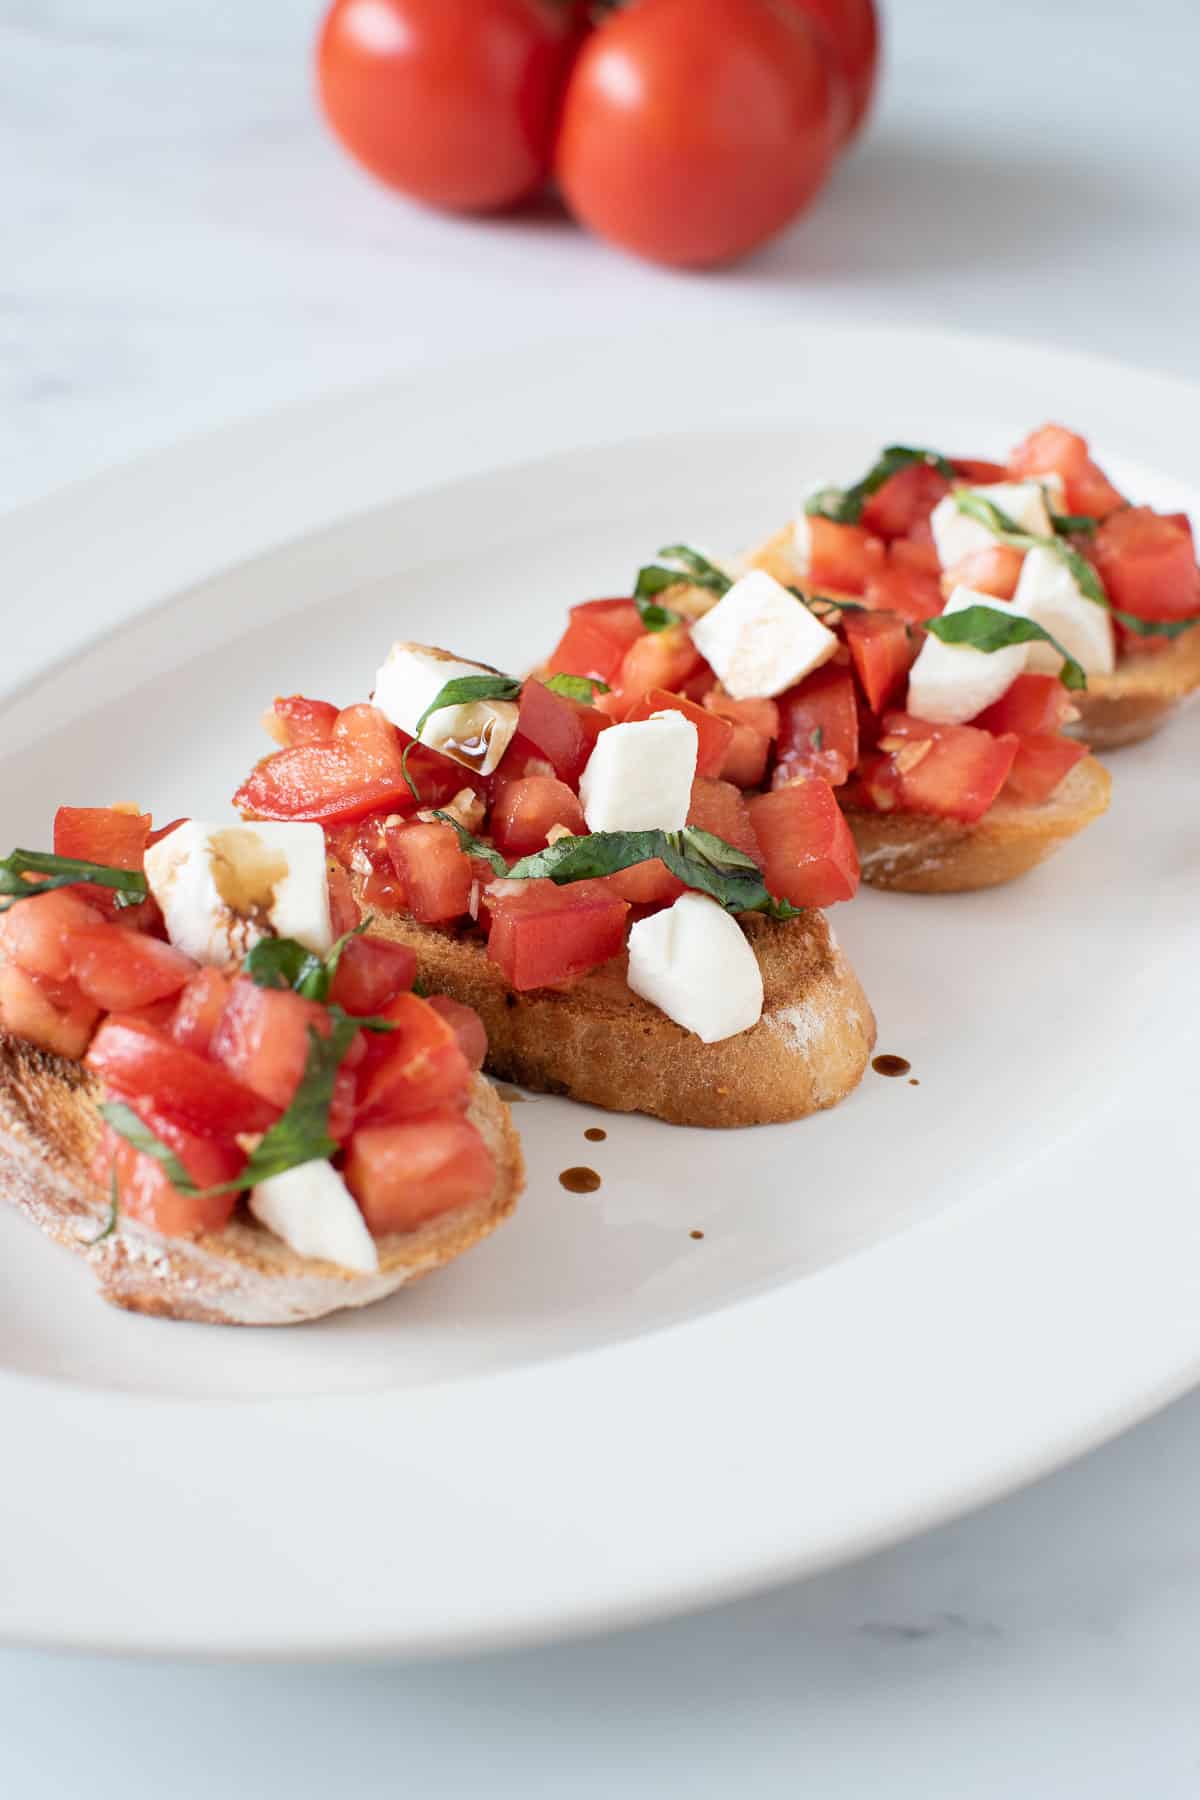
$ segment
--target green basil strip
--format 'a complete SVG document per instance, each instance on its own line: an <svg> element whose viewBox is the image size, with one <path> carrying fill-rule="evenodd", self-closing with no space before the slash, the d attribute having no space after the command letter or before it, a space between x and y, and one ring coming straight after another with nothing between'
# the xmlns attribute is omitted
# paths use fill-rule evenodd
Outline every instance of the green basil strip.
<svg viewBox="0 0 1200 1800"><path fill-rule="evenodd" d="M1134 615L1110 607L1111 615L1131 632L1141 637L1159 637L1172 640L1200 624L1200 614L1187 619L1175 621L1146 621Z"/></svg>
<svg viewBox="0 0 1200 1800"><path fill-rule="evenodd" d="M821 516L838 523L855 524L860 522L865 502L899 471L914 464L924 464L934 469L948 481L955 479L955 471L949 460L935 450L899 445L885 447L877 461L862 479L846 489L827 487L812 495L806 504L805 511L810 516Z"/></svg>
<svg viewBox="0 0 1200 1800"><path fill-rule="evenodd" d="M36 852L18 848L0 862L0 895L10 896L0 908L0 913L18 901L54 889L86 882L115 890L118 907L135 905L147 897L150 887L142 870L125 870L42 852ZM31 883L23 879L26 874L40 875L45 879Z"/></svg>
<svg viewBox="0 0 1200 1800"><path fill-rule="evenodd" d="M484 673L477 676L454 678L445 684L418 720L413 735L418 741L429 718L442 709L490 699L506 701L518 699L523 683L516 679L499 673Z"/></svg>
<svg viewBox="0 0 1200 1800"><path fill-rule="evenodd" d="M305 998L326 1003L343 953L350 940L365 933L373 921L370 914L338 940L324 959L291 938L265 938L254 946L243 961L242 970L257 986L270 989L290 989Z"/></svg>
<svg viewBox="0 0 1200 1800"><path fill-rule="evenodd" d="M1090 537L1096 532L1099 523L1098 519L1089 515L1075 514L1057 514L1047 500L1047 505L1054 533L1059 536L1081 535Z"/></svg>
<svg viewBox="0 0 1200 1800"><path fill-rule="evenodd" d="M1065 659L1059 676L1065 687L1073 691L1087 689L1087 677L1081 665L1069 655L1058 641L1038 623L1020 614L1008 614L991 607L976 605L951 613L944 613L925 622L925 629L944 643L968 646L988 654L1032 641L1046 641Z"/></svg>
<svg viewBox="0 0 1200 1800"><path fill-rule="evenodd" d="M508 866L504 859L491 845L476 837L447 812L436 809L433 816L451 826L458 835L461 848L470 856L482 858L488 862L497 876L503 878L508 876L509 872Z"/></svg>
<svg viewBox="0 0 1200 1800"><path fill-rule="evenodd" d="M820 614L816 609L820 607L831 608L843 612L865 612L872 610L862 603L834 598L823 594L807 593L800 588L789 584L786 589L819 618Z"/></svg>
<svg viewBox="0 0 1200 1800"><path fill-rule="evenodd" d="M613 690L607 684L596 678L563 673L556 673L546 678L544 684L550 691L576 701L591 705L597 693L607 694Z"/></svg>
<svg viewBox="0 0 1200 1800"><path fill-rule="evenodd" d="M111 1173L109 1209L106 1219L100 1230L92 1237L86 1240L87 1247L92 1248L103 1242L116 1233L119 1227L120 1199L115 1166Z"/></svg>
<svg viewBox="0 0 1200 1800"><path fill-rule="evenodd" d="M338 1068L363 1021L348 1016L338 1008L331 1008L331 1032L327 1038L309 1027L309 1048L303 1075L288 1110L265 1133L238 1176L225 1183L201 1190L192 1182L180 1160L126 1104L119 1102L103 1103L98 1110L115 1131L138 1149L158 1161L175 1187L186 1196L198 1198L238 1192L310 1161L325 1160L338 1152L339 1144L328 1135L328 1120Z"/></svg>
<svg viewBox="0 0 1200 1800"><path fill-rule="evenodd" d="M663 547L657 554L661 561L644 566L638 573L633 596L643 623L650 630L656 632L682 621L682 615L657 603L656 596L673 587L684 585L699 587L721 598L733 584L729 577L700 552L689 546L681 544Z"/></svg>

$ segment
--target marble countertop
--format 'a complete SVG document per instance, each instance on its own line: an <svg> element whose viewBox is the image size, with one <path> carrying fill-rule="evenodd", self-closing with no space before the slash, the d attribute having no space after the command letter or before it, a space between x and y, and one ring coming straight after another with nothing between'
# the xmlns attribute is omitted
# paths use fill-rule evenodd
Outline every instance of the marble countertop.
<svg viewBox="0 0 1200 1800"><path fill-rule="evenodd" d="M1135 16L1112 0L1072 9L1014 0L1000 10L948 0L890 0L891 54L886 96L869 141L842 168L813 216L755 262L716 278L677 277L625 261L550 216L470 226L412 212L360 178L331 148L313 118L306 71L317 0L0 0L0 505L17 503L177 436L331 387L477 350L590 332L664 329L676 321L828 318L942 323L1076 344L1192 376L1200 372L1195 321L1200 275L1200 117L1193 100L1199 31L1192 0L1152 0ZM570 1648L428 1667L191 1668L0 1652L0 1791L31 1800L85 1791L95 1800L146 1796L226 1793L514 1795L537 1785L572 1797L779 1795L1037 1796L1039 1800L1191 1800L1200 1788L1200 1396L1193 1396L1087 1460L1007 1502L848 1569L707 1614Z"/></svg>

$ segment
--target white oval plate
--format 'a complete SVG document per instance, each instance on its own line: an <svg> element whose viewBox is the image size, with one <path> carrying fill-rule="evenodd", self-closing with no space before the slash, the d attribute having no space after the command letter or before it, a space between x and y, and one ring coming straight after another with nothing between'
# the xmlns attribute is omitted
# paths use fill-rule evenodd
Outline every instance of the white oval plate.
<svg viewBox="0 0 1200 1800"><path fill-rule="evenodd" d="M530 1190L513 1225L447 1272L367 1314L284 1332L219 1331L110 1313L93 1295L89 1273L10 1213L0 1214L0 1635L21 1642L203 1653L437 1652L533 1641L693 1606L853 1556L1002 1493L1106 1438L1189 1386L1200 1368L1200 1207L1183 1118L1195 1103L1198 839L1194 793L1200 717L1119 758L1112 813L1020 887L941 900L865 894L835 921L878 1011L881 1047L910 1057L920 1087L874 1075L837 1111L791 1127L702 1135L537 1098L517 1109L530 1162ZM890 438L996 452L1047 415L1075 421L1142 494L1179 506L1198 490L1195 389L1058 352L955 336L806 329L580 347L502 360L333 399L195 442L49 499L0 522L8 608L0 746L7 842L45 842L54 805L135 798L162 817L221 808L264 741L255 722L276 691L360 698L392 637L418 635L518 670L549 642L569 601L624 590L643 555L680 536L734 548L787 516L806 477L853 474ZM557 1171L587 1161L604 1176L594 1197L564 1193Z"/></svg>

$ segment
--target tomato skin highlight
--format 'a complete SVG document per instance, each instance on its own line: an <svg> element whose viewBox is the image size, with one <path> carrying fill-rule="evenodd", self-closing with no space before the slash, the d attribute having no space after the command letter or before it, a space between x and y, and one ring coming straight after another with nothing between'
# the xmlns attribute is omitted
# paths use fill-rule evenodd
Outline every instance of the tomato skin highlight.
<svg viewBox="0 0 1200 1800"><path fill-rule="evenodd" d="M598 234L649 260L681 267L702 267L732 261L776 234L811 200L829 173L842 109L827 57L809 23L798 11L761 0L645 0L615 13L584 43L567 89L555 155L555 171L571 212Z"/></svg>
<svg viewBox="0 0 1200 1800"><path fill-rule="evenodd" d="M580 33L583 9L542 0L335 0L324 20L317 48L318 87L325 115L344 148L377 178L430 206L457 212L487 212L506 208L536 192L548 174L561 91Z"/></svg>

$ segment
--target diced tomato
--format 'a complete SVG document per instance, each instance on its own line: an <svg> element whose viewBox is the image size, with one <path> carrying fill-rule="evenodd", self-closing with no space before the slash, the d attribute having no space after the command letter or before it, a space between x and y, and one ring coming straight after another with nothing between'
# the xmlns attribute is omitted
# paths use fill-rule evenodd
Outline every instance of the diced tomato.
<svg viewBox="0 0 1200 1800"><path fill-rule="evenodd" d="M772 894L800 906L825 907L853 897L859 885L859 863L852 835L829 784L817 778L801 779L772 793L753 797L749 802L750 819L763 852L765 883Z"/></svg>
<svg viewBox="0 0 1200 1800"><path fill-rule="evenodd" d="M331 858L327 863L327 875L329 891L331 926L335 941L355 928L360 921L360 912L348 874L342 866Z"/></svg>
<svg viewBox="0 0 1200 1800"><path fill-rule="evenodd" d="M554 693L542 683L531 679L524 684L520 698L518 727L520 736L550 764L551 772L570 787L576 787L593 750L597 737L612 721L595 707ZM526 772L510 764L511 744L499 771L502 778Z"/></svg>
<svg viewBox="0 0 1200 1800"><path fill-rule="evenodd" d="M178 997L169 1028L170 1035L178 1043L203 1055L209 1054L214 1035L230 995L231 981L220 970L203 968L196 971Z"/></svg>
<svg viewBox="0 0 1200 1800"><path fill-rule="evenodd" d="M356 1124L382 1124L411 1118L438 1105L465 1105L473 1069L463 1049L455 1024L417 995L402 992L380 1014L394 1026L387 1034L370 1034L357 1075Z"/></svg>
<svg viewBox="0 0 1200 1800"><path fill-rule="evenodd" d="M167 1236L190 1236L223 1230L237 1204L237 1192L189 1197L174 1187L162 1166L107 1127L94 1170L106 1194L114 1171L121 1213ZM146 1124L175 1153L196 1186L207 1189L235 1178L245 1163L245 1157L232 1142L207 1138L188 1132L149 1106L138 1104L134 1108Z"/></svg>
<svg viewBox="0 0 1200 1800"><path fill-rule="evenodd" d="M13 959L29 974L55 981L67 981L72 977L70 938L75 931L92 926L103 926L105 915L83 898L76 888L63 888L17 901L0 915L0 943L5 954Z"/></svg>
<svg viewBox="0 0 1200 1800"><path fill-rule="evenodd" d="M698 740L696 774L715 778L719 776L732 743L735 730L732 722L678 694L657 687L648 691L632 706L626 716L626 722L644 720L661 711L678 711L696 726Z"/></svg>
<svg viewBox="0 0 1200 1800"><path fill-rule="evenodd" d="M276 697L270 717L266 722L271 735L284 747L293 747L305 744L331 742L339 709L330 703L295 695L288 697Z"/></svg>
<svg viewBox="0 0 1200 1800"><path fill-rule="evenodd" d="M247 977L234 979L228 1000L211 1040L211 1055L237 1082L281 1111L289 1105L303 1074L310 1049L310 1030L327 1037L331 1028L329 1011L317 1002L308 1000L289 990L260 987Z"/></svg>
<svg viewBox="0 0 1200 1800"><path fill-rule="evenodd" d="M778 737L780 726L779 708L774 700L761 698L738 700L727 694L718 686L704 695L703 704L706 709L734 723L748 725L759 734L769 739Z"/></svg>
<svg viewBox="0 0 1200 1800"><path fill-rule="evenodd" d="M386 828L387 846L397 875L404 886L407 909L419 923L447 922L468 913L473 877L472 867L451 825L438 821L405 825L389 821Z"/></svg>
<svg viewBox="0 0 1200 1800"><path fill-rule="evenodd" d="M562 825L573 835L585 834L586 826L579 799L570 787L556 778L535 776L504 784L499 790L490 818L490 829L497 847L505 858L512 862L546 847L551 829Z"/></svg>
<svg viewBox="0 0 1200 1800"><path fill-rule="evenodd" d="M903 619L888 613L864 612L843 614L843 629L854 667L870 708L879 714L901 689L917 652L917 647Z"/></svg>
<svg viewBox="0 0 1200 1800"><path fill-rule="evenodd" d="M113 807L82 808L60 807L55 816L53 842L56 855L128 870L141 870L152 824L150 815ZM117 912L115 891L86 882L76 889L77 893L110 917Z"/></svg>
<svg viewBox="0 0 1200 1800"><path fill-rule="evenodd" d="M547 756L518 730L511 739L498 769L490 779L492 790L503 781L515 780L534 775L555 776L555 768ZM605 718L605 724L612 722Z"/></svg>
<svg viewBox="0 0 1200 1800"><path fill-rule="evenodd" d="M267 1130L278 1115L278 1109L237 1081L224 1067L173 1041L166 1033L142 1022L122 1019L119 1015L106 1019L95 1035L86 1058L87 1065L123 1100L149 1099L177 1123L202 1135L230 1136Z"/></svg>
<svg viewBox="0 0 1200 1800"><path fill-rule="evenodd" d="M624 655L615 685L629 707L648 691L659 689L675 692L701 667L702 658L693 643L687 625L672 625L659 632L647 632L632 643Z"/></svg>
<svg viewBox="0 0 1200 1800"><path fill-rule="evenodd" d="M471 1007L445 995L438 994L429 997L427 1003L454 1031L460 1048L471 1070L477 1072L483 1067L488 1047L486 1031L479 1014Z"/></svg>
<svg viewBox="0 0 1200 1800"><path fill-rule="evenodd" d="M1200 580L1190 528L1173 518L1157 513L1147 507L1130 507L1109 516L1096 532L1090 551L1113 606L1147 621L1176 621L1200 613Z"/></svg>
<svg viewBox="0 0 1200 1800"><path fill-rule="evenodd" d="M559 886L547 879L516 882L495 882L487 891L486 900L490 921L488 956L502 971L510 987L520 991L561 983L608 960L623 948L628 904L603 881L587 880Z"/></svg>
<svg viewBox="0 0 1200 1800"><path fill-rule="evenodd" d="M721 838L725 842L749 855L761 866L762 853L752 825L746 799L737 786L725 780L697 776L693 783L687 823Z"/></svg>
<svg viewBox="0 0 1200 1800"><path fill-rule="evenodd" d="M614 686L626 651L645 631L635 603L628 599L588 601L571 608L568 627L547 664L549 673L568 673L592 678Z"/></svg>
<svg viewBox="0 0 1200 1800"><path fill-rule="evenodd" d="M106 1011L130 1011L179 993L197 970L192 960L169 944L136 932L103 923L76 928L68 934L67 945L72 975L87 998Z"/></svg>
<svg viewBox="0 0 1200 1800"><path fill-rule="evenodd" d="M15 963L0 961L0 1029L67 1059L78 1060L86 1050L101 1012L70 984L46 983L33 976Z"/></svg>
<svg viewBox="0 0 1200 1800"><path fill-rule="evenodd" d="M369 1229L377 1236L411 1231L443 1212L477 1203L491 1192L496 1180L495 1161L476 1128L456 1110L439 1109L409 1122L356 1131L343 1173L347 1184L360 1206Z"/></svg>
<svg viewBox="0 0 1200 1800"><path fill-rule="evenodd" d="M1023 735L1018 740L1018 747L1008 778L1006 791L1020 799L1032 804L1039 804L1049 799L1062 781L1087 753L1087 746L1056 733Z"/></svg>
<svg viewBox="0 0 1200 1800"><path fill-rule="evenodd" d="M706 663L702 663L695 673L680 684L679 692L687 699L702 705L706 696L717 684L716 675Z"/></svg>
<svg viewBox="0 0 1200 1800"><path fill-rule="evenodd" d="M777 747L777 763L772 778L772 788L783 787L800 776L817 776L836 786L844 783L858 760L858 716L853 677L849 669L827 663L779 698L781 727Z"/></svg>
<svg viewBox="0 0 1200 1800"><path fill-rule="evenodd" d="M1048 424L1035 431L1015 449L1009 459L1008 472L1011 478L1023 479L1057 473L1064 479L1066 511L1101 518L1124 506L1124 499L1091 458L1085 439L1059 425Z"/></svg>
<svg viewBox="0 0 1200 1800"><path fill-rule="evenodd" d="M808 517L809 537L809 565L805 585L855 595L863 593L869 579L883 563L884 547L880 539L860 525L843 524L815 515Z"/></svg>
<svg viewBox="0 0 1200 1800"><path fill-rule="evenodd" d="M972 486L993 485L1006 481L1008 477L1008 470L1005 464L985 459L955 457L950 460L957 476Z"/></svg>
<svg viewBox="0 0 1200 1800"><path fill-rule="evenodd" d="M1007 545L996 544L973 552L945 573L941 579L942 592L948 597L959 585L1006 600L1011 600L1015 594L1024 561L1024 552Z"/></svg>
<svg viewBox="0 0 1200 1800"><path fill-rule="evenodd" d="M979 727L934 725L906 714L887 714L879 747L891 757L892 778L873 765L864 775L865 784L876 805L974 822L983 816L1000 792L1012 768L1018 746L1016 734L1006 733L997 737ZM893 740L905 740L893 752Z"/></svg>
<svg viewBox="0 0 1200 1800"><path fill-rule="evenodd" d="M890 547L887 562L872 573L864 592L865 603L873 610L891 611L910 623L920 623L941 611L943 600L936 562L930 567L926 546L897 539Z"/></svg>
<svg viewBox="0 0 1200 1800"><path fill-rule="evenodd" d="M416 975L416 955L408 946L382 938L364 935L351 938L342 949L330 992L330 1001L351 1015L364 1016L380 1013L398 995L411 989Z"/></svg>
<svg viewBox="0 0 1200 1800"><path fill-rule="evenodd" d="M721 778L741 788L750 789L759 787L764 782L772 741L748 725L735 724L733 738L721 770Z"/></svg>
<svg viewBox="0 0 1200 1800"><path fill-rule="evenodd" d="M634 906L644 908L658 908L671 904L686 891L686 885L673 875L661 858L654 858L617 872L604 879L607 887L622 900Z"/></svg>
<svg viewBox="0 0 1200 1800"><path fill-rule="evenodd" d="M927 521L933 509L949 491L951 485L935 468L926 463L913 463L897 471L864 504L861 523L869 532L885 539L907 537L921 523Z"/></svg>
<svg viewBox="0 0 1200 1800"><path fill-rule="evenodd" d="M328 743L308 743L274 753L258 764L234 796L233 804L244 814L254 818L332 822L355 819L378 809L413 810L417 805L401 770L404 740L376 708L361 705L340 713ZM425 761L437 753L421 750L410 759L414 781L427 772Z"/></svg>
<svg viewBox="0 0 1200 1800"><path fill-rule="evenodd" d="M976 717L971 724L998 736L1010 732L1023 736L1055 734L1074 715L1074 709L1070 697L1057 675L1026 673L1017 677L1004 695Z"/></svg>

